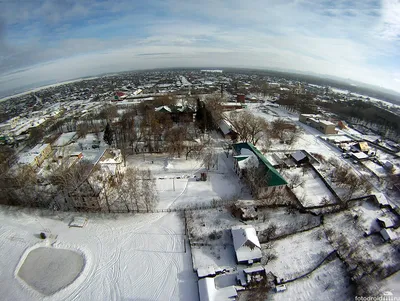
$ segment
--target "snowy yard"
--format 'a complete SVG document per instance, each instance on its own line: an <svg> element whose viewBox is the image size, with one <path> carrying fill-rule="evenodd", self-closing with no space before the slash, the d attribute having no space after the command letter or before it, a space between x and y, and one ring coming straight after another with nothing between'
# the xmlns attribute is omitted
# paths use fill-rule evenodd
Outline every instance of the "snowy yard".
<svg viewBox="0 0 400 301"><path fill-rule="evenodd" d="M335 199L331 192L320 178L315 171L310 168L307 169L305 173L303 173L301 168L286 170L285 173L288 174L288 182L295 178L299 179L298 183L294 183L292 191L304 207L318 206L322 205L331 204L335 203Z"/></svg>
<svg viewBox="0 0 400 301"><path fill-rule="evenodd" d="M276 228L275 233L272 237L277 237L320 225L320 217L309 214L293 213L289 214L285 209L281 208L272 209L264 208L258 209L259 219L243 222L236 218L227 210L222 209L211 209L195 211L187 215L188 230L191 235L192 251L194 262L194 268L211 266L222 267L232 267L236 266L236 261L230 229L234 226L245 224L253 225L258 232L258 236L261 242L263 240L265 230L272 226Z"/></svg>
<svg viewBox="0 0 400 301"><path fill-rule="evenodd" d="M272 251L276 256L276 259L268 262L266 266L267 270L271 272L280 279L289 280L300 276L310 271L314 268L333 250L326 238L322 228L317 228L312 230L292 235L282 239L276 240L272 242ZM265 244L262 244L263 254L270 252L271 250L265 250Z"/></svg>
<svg viewBox="0 0 400 301"><path fill-rule="evenodd" d="M228 161L223 153L219 154L218 169L208 171L202 166L202 162L197 160L181 158L170 158L165 154L144 155L130 156L127 161L127 166L133 166L142 169L150 169L153 175L156 179L156 186L160 200L157 209L162 209L200 205L209 205L213 199L228 199L238 196L249 196L244 194L245 190L237 175L234 172ZM207 181L196 181L195 177L200 178L200 172L207 172Z"/></svg>
<svg viewBox="0 0 400 301"><path fill-rule="evenodd" d="M287 290L280 293L273 293L271 299L277 301L304 301L315 300L338 301L342 301L353 300L354 294L354 289L350 284L350 279L347 274L345 266L338 258L321 266L308 277L303 278L291 283L287 284Z"/></svg>
<svg viewBox="0 0 400 301"><path fill-rule="evenodd" d="M169 213L138 215L89 215L89 223L83 228L69 228L68 224L74 214L61 214L54 216L40 217L26 210L2 208L0 215L0 243L3 255L0 259L0 280L3 300L198 300L197 277L193 272L190 253L184 251L190 249L185 245L183 221L177 214ZM52 257L59 256L59 260L72 260L68 254L56 254L60 250L71 250L82 254L84 259L84 269L71 284L47 297L36 291L22 280L18 274L26 256L26 250L44 246L49 250L54 250ZM50 232L59 236L52 247L37 236L43 231ZM56 264L62 269L57 271L62 275L53 281L62 280L60 284L52 283L61 287L66 283L62 279L68 271L61 270L66 266L60 262ZM46 262L36 266L37 272L43 274ZM41 215L40 210L34 212ZM36 285L43 286L43 282Z"/></svg>

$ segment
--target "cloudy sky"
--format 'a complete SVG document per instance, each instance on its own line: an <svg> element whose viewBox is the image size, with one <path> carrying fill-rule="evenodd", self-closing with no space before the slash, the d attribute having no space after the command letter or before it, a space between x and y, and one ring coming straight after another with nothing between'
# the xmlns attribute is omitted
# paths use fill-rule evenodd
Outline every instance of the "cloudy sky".
<svg viewBox="0 0 400 301"><path fill-rule="evenodd" d="M186 0L125 0L121 1L113 0L92 1L88 0L0 0L0 92L28 85L37 85L50 81L60 81L107 72L162 67L199 67L203 66L277 68L331 75L352 79L400 91L400 0L254 0L250 1Z"/></svg>

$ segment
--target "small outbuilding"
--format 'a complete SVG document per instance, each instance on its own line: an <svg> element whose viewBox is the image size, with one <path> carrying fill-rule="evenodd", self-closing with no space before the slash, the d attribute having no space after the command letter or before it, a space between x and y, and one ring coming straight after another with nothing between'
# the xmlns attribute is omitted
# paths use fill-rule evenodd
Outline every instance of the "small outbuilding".
<svg viewBox="0 0 400 301"><path fill-rule="evenodd" d="M230 286L218 289L216 288L214 278L208 277L199 280L198 283L200 301L231 301L236 299L237 293L237 292L234 286Z"/></svg>
<svg viewBox="0 0 400 301"><path fill-rule="evenodd" d="M291 157L296 164L299 165L306 163L309 161L307 156L304 152L300 151L296 151L295 153L291 154Z"/></svg>
<svg viewBox="0 0 400 301"><path fill-rule="evenodd" d="M392 228L397 224L391 218L387 217L381 217L376 219L377 223L383 228Z"/></svg>
<svg viewBox="0 0 400 301"><path fill-rule="evenodd" d="M385 241L393 241L397 239L397 235L396 234L393 230L384 228L380 232L381 235Z"/></svg>

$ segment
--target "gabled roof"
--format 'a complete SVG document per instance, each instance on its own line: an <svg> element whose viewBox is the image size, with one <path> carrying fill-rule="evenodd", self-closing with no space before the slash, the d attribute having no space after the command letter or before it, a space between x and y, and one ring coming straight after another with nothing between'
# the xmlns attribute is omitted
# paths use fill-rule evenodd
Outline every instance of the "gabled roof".
<svg viewBox="0 0 400 301"><path fill-rule="evenodd" d="M238 262L248 261L256 259L260 259L262 256L261 250L261 246L259 241L255 230L253 226L249 225L241 225L232 227L231 231L236 255Z"/></svg>
<svg viewBox="0 0 400 301"><path fill-rule="evenodd" d="M166 106L161 106L156 108L155 107L155 111L160 112L167 112L171 113L172 111L170 107Z"/></svg>
<svg viewBox="0 0 400 301"><path fill-rule="evenodd" d="M376 219L378 220L376 221L378 221L384 224L384 227L387 228L394 227L396 223L390 218L388 217L380 217Z"/></svg>
<svg viewBox="0 0 400 301"><path fill-rule="evenodd" d="M270 186L275 186L286 185L287 183L286 181L271 164L264 156L253 144L245 142L242 142L240 143L233 144L233 147L238 154L239 154L243 153L240 151L244 148L245 149L251 150L257 157L261 163L265 166L266 172L266 177L267 185Z"/></svg>

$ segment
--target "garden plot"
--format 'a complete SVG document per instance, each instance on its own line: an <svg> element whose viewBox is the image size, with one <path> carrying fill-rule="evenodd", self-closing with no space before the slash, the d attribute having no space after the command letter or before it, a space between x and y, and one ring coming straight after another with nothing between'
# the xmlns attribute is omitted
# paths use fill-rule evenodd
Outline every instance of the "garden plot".
<svg viewBox="0 0 400 301"><path fill-rule="evenodd" d="M236 265L236 261L230 229L234 226L242 224L225 209L211 209L207 210L197 211L187 214L187 220L188 230L191 240L192 251L194 263L194 268L211 266L220 267L231 267Z"/></svg>
<svg viewBox="0 0 400 301"><path fill-rule="evenodd" d="M233 226L244 224L253 225L258 233L258 237L261 242L266 239L275 238L283 235L287 235L299 231L312 228L320 225L320 217L309 214L291 213L282 208L270 209L272 208L258 208L259 219L243 222L236 218L224 207L219 209L212 209L195 211L187 214L187 218L188 230L190 235L195 268L210 266L224 267L228 266L232 267L236 265L235 255L230 231Z"/></svg>
<svg viewBox="0 0 400 301"><path fill-rule="evenodd" d="M277 301L305 301L314 300L337 301L341 301L354 300L354 288L350 284L350 279L347 274L345 266L338 258L322 265L309 276L287 284L287 290L280 293L271 293L271 299Z"/></svg>
<svg viewBox="0 0 400 301"><path fill-rule="evenodd" d="M317 228L312 230L292 235L285 238L273 241L271 247L271 243L266 244L262 244L263 257L268 257L272 258L271 253L277 257L267 262L266 269L271 272L280 279L288 280L296 278L309 272L320 264L327 255L333 251L331 246L325 236L323 229Z"/></svg>
<svg viewBox="0 0 400 301"><path fill-rule="evenodd" d="M376 231L375 227L377 227L373 222L374 218L382 216L382 212L360 206L356 206L350 211L326 215L324 219L324 227L327 235L333 246L340 252L342 257L352 266L361 266L360 262L370 266L374 265L381 271L379 277L385 277L389 274L395 272L400 260L397 249L397 242L390 243L384 242L379 233L373 234L365 237L363 232L369 232ZM358 218L354 218L357 214Z"/></svg>
<svg viewBox="0 0 400 301"><path fill-rule="evenodd" d="M353 216L357 218L355 225L363 232L368 234L380 231L380 227L377 222L377 218L384 217L394 221L398 218L389 210L384 208L381 208L371 201L361 201L356 206L352 207L350 211Z"/></svg>
<svg viewBox="0 0 400 301"><path fill-rule="evenodd" d="M3 254L0 259L0 277L2 300L160 300L198 300L197 278L192 267L189 245L185 244L183 220L175 213L124 215L87 214L90 221L84 228L67 227L73 214L60 213L56 216L40 217L36 215L44 212L40 211L16 210L2 208L0 215L0 244ZM44 231L58 235L57 241L53 245L52 249L75 250L83 255L85 264L82 272L68 285L63 280L58 287L52 286L56 292L50 296L46 296L25 284L18 274L20 263L24 261L27 248L45 247L46 241L39 239L38 234ZM52 257L59 268L58 272L60 277L67 272L63 263L65 255L53 253ZM47 266L39 264L36 269L44 268Z"/></svg>
<svg viewBox="0 0 400 301"><path fill-rule="evenodd" d="M208 171L202 167L201 161L182 158L168 158L167 154L143 155L132 156L128 158L127 166L134 166L140 169L150 169L153 175L156 179L156 186L160 200L157 209L163 209L180 207L209 206L213 199L228 199L245 195L245 189L237 176L233 171L229 163L222 158L225 154L219 154L218 169ZM207 172L207 181L197 181L201 172Z"/></svg>
<svg viewBox="0 0 400 301"><path fill-rule="evenodd" d="M318 206L337 203L336 202L335 198L331 192L313 169L308 169L304 172L299 168L284 171L286 172L289 185L292 185L292 191L304 207Z"/></svg>
<svg viewBox="0 0 400 301"><path fill-rule="evenodd" d="M258 208L258 220L248 221L245 223L253 225L258 232L258 236L261 243L269 239L273 239L300 231L310 229L318 226L322 223L320 217L308 213L290 212L283 208ZM271 233L270 229L276 229Z"/></svg>

